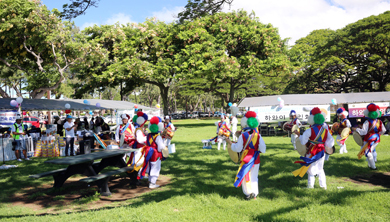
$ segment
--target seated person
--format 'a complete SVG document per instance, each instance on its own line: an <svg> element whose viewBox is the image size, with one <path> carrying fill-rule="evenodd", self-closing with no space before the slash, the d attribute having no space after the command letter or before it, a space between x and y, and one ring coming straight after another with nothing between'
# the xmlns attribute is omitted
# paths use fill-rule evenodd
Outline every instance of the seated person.
<svg viewBox="0 0 390 222"><path fill-rule="evenodd" d="M110 131L110 128L108 124L104 122L104 121L100 116L100 121L101 125L100 125L102 132L102 134L98 135L104 140L109 140L111 139L110 135L112 133L108 131Z"/></svg>

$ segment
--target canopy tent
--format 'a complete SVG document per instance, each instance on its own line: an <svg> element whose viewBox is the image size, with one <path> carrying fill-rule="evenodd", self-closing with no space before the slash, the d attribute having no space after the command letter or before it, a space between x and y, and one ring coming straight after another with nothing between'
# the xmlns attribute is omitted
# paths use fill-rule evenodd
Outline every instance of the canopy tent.
<svg viewBox="0 0 390 222"><path fill-rule="evenodd" d="M279 105L278 96L283 100L285 105L321 105L332 104L332 99L336 99L338 104L364 103L377 102L386 102L390 101L390 92L364 92L362 93L346 93L324 94L294 94L278 95L258 97L251 97L243 98L239 103L238 107L252 107L271 106L275 106Z"/></svg>
<svg viewBox="0 0 390 222"><path fill-rule="evenodd" d="M129 110L134 109L134 103L123 101L104 100L94 99L88 99L91 105L84 104L84 99L24 99L23 98L22 109L27 111L34 110L64 110L67 103L71 105L71 110L88 110L101 109L124 110ZM10 105L10 101L15 98L0 98L0 110L11 110L16 108ZM147 110L157 110L157 108L153 108L140 105L138 105L138 109ZM95 106L98 103L100 103L100 107Z"/></svg>
<svg viewBox="0 0 390 222"><path fill-rule="evenodd" d="M30 111L35 110L65 110L65 105L66 103L70 104L71 108L71 110L85 110L94 109L97 107L90 105L88 106L82 103L74 102L66 100L60 100L50 99L52 100L44 99L23 99L22 106L22 110ZM12 98L3 98L1 99L0 100L0 110L8 110L17 109L9 104L11 100L15 100ZM104 109L103 105L101 108Z"/></svg>

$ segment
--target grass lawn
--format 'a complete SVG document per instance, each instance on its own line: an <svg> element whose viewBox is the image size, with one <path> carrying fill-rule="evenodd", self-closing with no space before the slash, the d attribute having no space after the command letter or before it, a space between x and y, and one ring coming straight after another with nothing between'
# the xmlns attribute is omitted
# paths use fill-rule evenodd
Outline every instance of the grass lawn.
<svg viewBox="0 0 390 222"><path fill-rule="evenodd" d="M267 148L267 153L261 155L261 165L259 173L259 195L257 200L246 201L241 189L233 186L234 179L238 166L231 161L226 151L217 151L215 143L212 150L202 149L201 140L214 137L216 129L215 120L178 120L173 122L179 128L172 142L176 144L176 153L162 163L161 174L171 177L171 184L126 201L119 206L115 205L106 207L96 210L84 210L53 215L44 215L29 208L12 205L9 201L9 196L16 194L23 188L30 187L38 187L52 182L52 177L48 177L37 180L29 179L28 175L55 169L61 167L42 163L49 158L35 158L31 161L18 162L12 161L6 164L18 164L18 168L0 171L0 221L7 221L179 221L336 221L390 221L390 184L383 186L375 186L351 182L349 178L357 176L368 177L373 173L379 174L386 173L389 182L390 160L390 136L381 136L381 143L377 146L378 160L377 165L378 171L372 171L368 169L367 163L364 159L358 160L357 155L359 149L351 136L347 141L348 154L333 154L324 166L327 177L328 190L319 189L318 178L314 189L305 189L307 182L307 175L303 178L295 178L291 172L299 168L299 164L292 163L300 158L298 153L294 151L288 137L264 137ZM73 203L81 205L90 205L100 197L96 194L83 203ZM56 200L62 200L65 196L57 196ZM336 151L340 148L336 144Z"/></svg>

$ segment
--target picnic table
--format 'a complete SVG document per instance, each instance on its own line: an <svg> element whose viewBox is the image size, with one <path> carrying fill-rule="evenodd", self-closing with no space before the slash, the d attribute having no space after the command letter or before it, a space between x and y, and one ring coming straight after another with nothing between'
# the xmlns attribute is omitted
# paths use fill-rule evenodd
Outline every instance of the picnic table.
<svg viewBox="0 0 390 222"><path fill-rule="evenodd" d="M79 180L88 183L94 182L98 185L101 195L106 196L112 195L108 187L108 183L110 176L132 170L132 167L128 167L123 158L123 154L135 151L135 149L116 149L114 150L107 150L81 155L73 156L51 160L45 161L44 163L50 164L67 165L67 168L55 170L34 175L30 175L30 178L39 178L52 175L54 179L54 187L58 188L62 186L67 179L73 175L77 174L81 174L89 177ZM109 166L119 167L119 169L104 173L99 173L105 168ZM136 177L137 173L136 171L128 175L132 178ZM93 161L101 159L100 163Z"/></svg>

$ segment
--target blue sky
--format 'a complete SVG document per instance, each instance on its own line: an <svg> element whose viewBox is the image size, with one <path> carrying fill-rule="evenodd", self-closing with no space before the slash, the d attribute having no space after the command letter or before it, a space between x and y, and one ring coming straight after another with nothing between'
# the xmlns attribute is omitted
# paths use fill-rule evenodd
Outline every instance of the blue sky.
<svg viewBox="0 0 390 222"><path fill-rule="evenodd" d="M254 11L262 23L269 23L278 28L282 38L290 38L289 44L292 45L300 38L307 36L312 31L318 29L339 29L349 24L366 17L373 15L377 15L390 9L390 0L234 0L231 7L225 7L224 11L243 9L249 12ZM143 22L148 17L157 17L157 19L171 23L174 19L173 15L179 13L187 3L188 0L100 0L97 8L91 8L87 10L86 14L80 16L74 20L75 24L81 28L93 25L112 24L119 22L124 24L130 22ZM62 5L69 2L69 0L40 0L50 9L57 8L62 11Z"/></svg>
<svg viewBox="0 0 390 222"><path fill-rule="evenodd" d="M158 15L165 21L171 21L175 18L171 15L181 11L187 2L186 0L110 0L99 0L97 8L92 7L87 10L85 15L82 15L73 20L77 26L82 27L92 24L109 24L118 21L125 23L126 22L143 22L146 18ZM70 2L68 0L42 0L42 3L46 5L51 11L55 7L61 11L63 4Z"/></svg>

